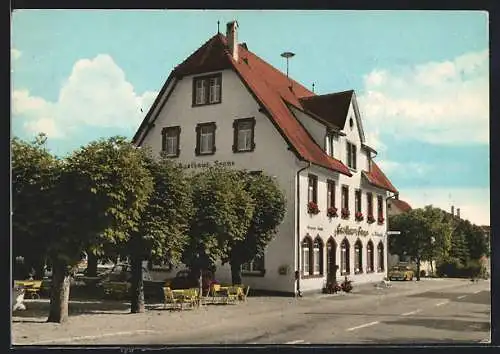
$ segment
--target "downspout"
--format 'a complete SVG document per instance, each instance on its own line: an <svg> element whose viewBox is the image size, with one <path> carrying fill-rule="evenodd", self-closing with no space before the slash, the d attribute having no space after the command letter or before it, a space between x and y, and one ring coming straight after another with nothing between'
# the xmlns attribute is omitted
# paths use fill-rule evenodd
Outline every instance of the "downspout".
<svg viewBox="0 0 500 354"><path fill-rule="evenodd" d="M302 293L300 289L301 272L300 259L300 209L301 211L300 204L300 173L305 170L311 167L311 163L312 162L308 161L308 165L298 170L296 175L296 179L297 187L296 186L297 194L297 223L296 221L297 228L296 232L297 250L297 269L295 274L297 283L296 286L297 291L296 296L302 297Z"/></svg>

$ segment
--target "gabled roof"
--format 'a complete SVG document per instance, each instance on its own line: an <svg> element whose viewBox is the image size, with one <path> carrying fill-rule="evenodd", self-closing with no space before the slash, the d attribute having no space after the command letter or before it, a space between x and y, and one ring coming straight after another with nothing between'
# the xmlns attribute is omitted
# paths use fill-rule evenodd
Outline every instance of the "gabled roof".
<svg viewBox="0 0 500 354"><path fill-rule="evenodd" d="M385 175L374 161L372 161L370 171L362 171L363 176L366 178L369 183L379 188L395 193L397 192L397 190L390 181Z"/></svg>
<svg viewBox="0 0 500 354"><path fill-rule="evenodd" d="M300 98L300 102L305 110L309 111L323 118L340 129L344 128L349 108L354 91L352 90L347 91L322 95L318 95Z"/></svg>
<svg viewBox="0 0 500 354"><path fill-rule="evenodd" d="M214 36L174 69L170 77L179 77L229 68L233 68L254 98L261 104L262 110L268 117L299 158L325 168L347 175L352 176L348 168L340 161L327 155L323 150L313 139L302 125L293 115L286 102L303 109L299 99L315 95L311 91L287 76L248 50L246 46L238 45L239 56L238 61L234 60L228 50L226 37L219 33ZM133 139L134 143L140 144L139 138L143 130L153 125L146 122L159 102L157 98Z"/></svg>
<svg viewBox="0 0 500 354"><path fill-rule="evenodd" d="M408 212L408 211L412 210L412 207L406 202L402 200L398 199L391 199L390 203L395 206L399 209L404 212Z"/></svg>

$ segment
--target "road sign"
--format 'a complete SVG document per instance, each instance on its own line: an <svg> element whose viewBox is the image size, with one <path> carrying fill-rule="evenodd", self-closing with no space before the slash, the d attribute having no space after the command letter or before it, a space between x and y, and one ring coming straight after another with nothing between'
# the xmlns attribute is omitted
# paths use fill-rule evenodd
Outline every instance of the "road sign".
<svg viewBox="0 0 500 354"><path fill-rule="evenodd" d="M387 231L387 235L398 235L402 232L399 231Z"/></svg>

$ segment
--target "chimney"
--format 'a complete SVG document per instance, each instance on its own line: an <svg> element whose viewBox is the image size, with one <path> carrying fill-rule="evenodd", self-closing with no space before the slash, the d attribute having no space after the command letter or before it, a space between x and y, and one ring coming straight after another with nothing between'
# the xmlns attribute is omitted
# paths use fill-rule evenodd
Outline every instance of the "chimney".
<svg viewBox="0 0 500 354"><path fill-rule="evenodd" d="M457 208L457 214L456 214L459 219L460 219L460 208Z"/></svg>
<svg viewBox="0 0 500 354"><path fill-rule="evenodd" d="M452 204L451 209L451 215L454 216L454 207Z"/></svg>
<svg viewBox="0 0 500 354"><path fill-rule="evenodd" d="M226 28L226 36L230 53L235 61L238 61L238 48L237 33L238 25L237 21L232 21L227 23Z"/></svg>

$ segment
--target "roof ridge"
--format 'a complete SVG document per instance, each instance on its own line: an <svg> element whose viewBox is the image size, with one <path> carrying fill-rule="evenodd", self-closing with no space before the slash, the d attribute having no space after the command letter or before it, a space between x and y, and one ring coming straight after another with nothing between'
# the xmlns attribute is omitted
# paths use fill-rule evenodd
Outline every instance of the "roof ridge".
<svg viewBox="0 0 500 354"><path fill-rule="evenodd" d="M354 89L349 89L351 90L347 90L338 92L329 93L320 95L309 96L305 96L301 98L298 99L300 100L306 100L315 98L319 98L323 97L339 95L349 93L353 94L354 93Z"/></svg>

